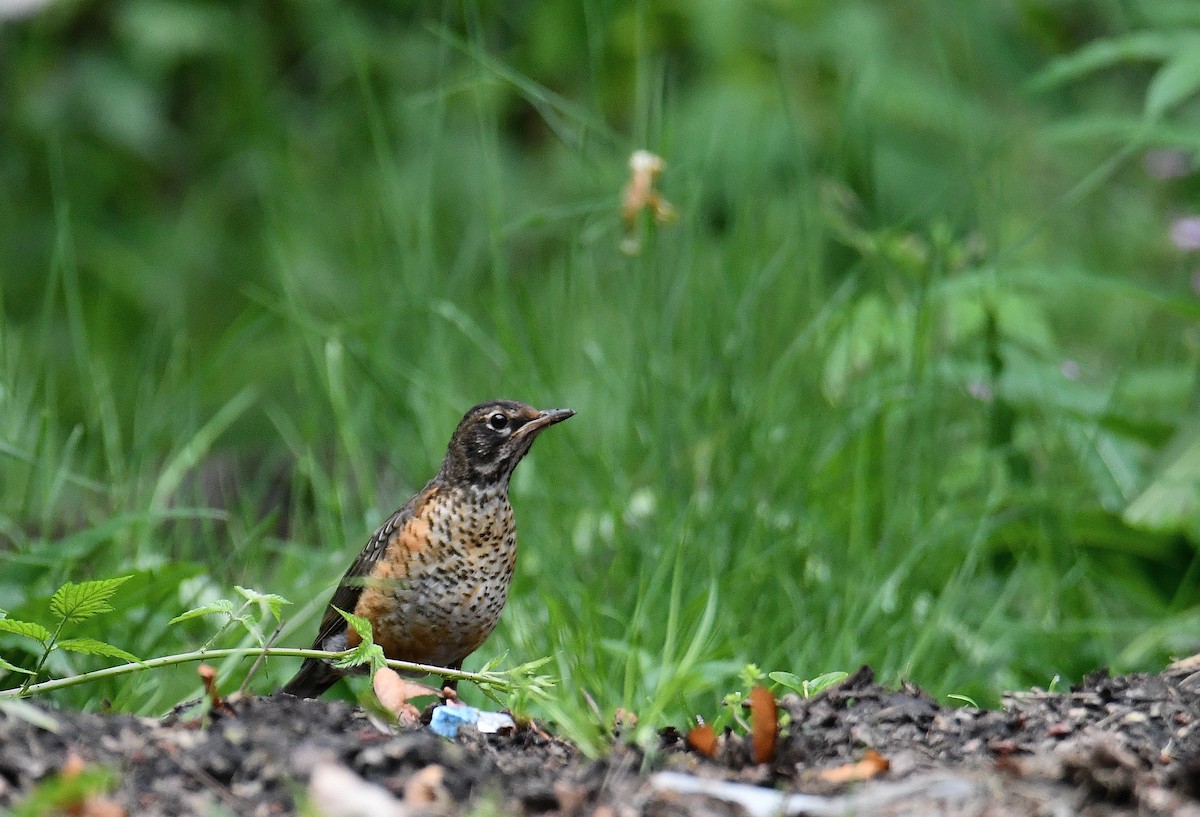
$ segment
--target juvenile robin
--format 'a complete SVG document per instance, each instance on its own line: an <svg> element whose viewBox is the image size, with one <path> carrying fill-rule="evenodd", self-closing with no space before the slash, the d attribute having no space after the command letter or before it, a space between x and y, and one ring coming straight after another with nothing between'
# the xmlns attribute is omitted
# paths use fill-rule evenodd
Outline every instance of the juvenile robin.
<svg viewBox="0 0 1200 817"><path fill-rule="evenodd" d="M502 400L478 404L465 414L454 433L440 469L430 482L381 525L343 577L324 615L313 648L338 652L356 646L361 640L334 608L355 613L371 622L373 637L388 658L456 668L489 637L505 605L516 560L516 529L507 490L513 471L541 431L574 415L571 409L538 410L518 402ZM318 697L344 674L323 660L307 659L282 691L300 697Z"/></svg>

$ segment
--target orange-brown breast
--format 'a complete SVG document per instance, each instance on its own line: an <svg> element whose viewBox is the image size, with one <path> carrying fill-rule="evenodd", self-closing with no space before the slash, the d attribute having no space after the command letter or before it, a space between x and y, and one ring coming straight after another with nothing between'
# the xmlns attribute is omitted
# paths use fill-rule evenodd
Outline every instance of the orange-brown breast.
<svg viewBox="0 0 1200 817"><path fill-rule="evenodd" d="M505 602L515 562L516 540L512 512L505 493L488 494L469 489L447 489L432 493L407 522L391 534L384 555L368 579L353 612L371 621L375 640L389 658L444 665L459 662L482 644L495 626ZM357 644L357 636L351 633L350 646Z"/></svg>

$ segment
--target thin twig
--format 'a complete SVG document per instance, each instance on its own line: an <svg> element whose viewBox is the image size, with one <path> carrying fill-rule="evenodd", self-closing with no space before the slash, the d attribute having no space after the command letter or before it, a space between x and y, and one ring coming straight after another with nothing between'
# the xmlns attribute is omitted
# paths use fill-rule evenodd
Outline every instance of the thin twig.
<svg viewBox="0 0 1200 817"><path fill-rule="evenodd" d="M272 634L264 643L261 651L249 670L238 690L239 695L245 693L247 687L250 681L264 661L268 651L274 642L280 635L284 627L284 622L280 620Z"/></svg>

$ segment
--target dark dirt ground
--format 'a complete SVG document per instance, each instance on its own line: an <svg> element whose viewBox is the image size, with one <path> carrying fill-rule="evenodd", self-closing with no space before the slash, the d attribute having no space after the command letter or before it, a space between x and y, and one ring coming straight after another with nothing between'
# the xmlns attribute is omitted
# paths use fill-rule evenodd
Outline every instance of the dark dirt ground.
<svg viewBox="0 0 1200 817"><path fill-rule="evenodd" d="M673 729L662 732L663 751L648 764L640 751L616 741L605 758L590 761L567 743L530 726L508 735L483 735L466 727L453 742L419 727L392 730L348 703L284 697L248 699L204 728L124 715L85 714L44 709L60 726L49 732L10 712L0 711L0 810L30 808L30 791L45 793L64 768L110 768L112 783L106 794L67 802L58 813L113 817L117 815L284 815L298 812L333 817L352 815L495 814L600 817L803 814L808 815L1200 815L1200 674L1195 667L1157 675L1114 677L1098 672L1067 693L1013 693L998 712L945 707L910 685L895 691L876 685L868 668L809 700L789 695L778 702L786 717L773 762L755 765L748 740L737 733L721 736L714 760L700 756ZM883 755L889 768L863 782L837 784L821 773L859 761L870 748ZM703 794L682 791L718 781L735 783Z"/></svg>

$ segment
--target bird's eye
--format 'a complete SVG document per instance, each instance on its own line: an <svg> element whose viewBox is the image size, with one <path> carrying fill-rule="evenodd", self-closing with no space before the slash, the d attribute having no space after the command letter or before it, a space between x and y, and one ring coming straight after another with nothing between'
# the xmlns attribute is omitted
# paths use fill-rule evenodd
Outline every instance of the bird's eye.
<svg viewBox="0 0 1200 817"><path fill-rule="evenodd" d="M491 415L488 419L488 425L493 429L498 431L503 430L508 426L509 420L507 416L498 412Z"/></svg>

